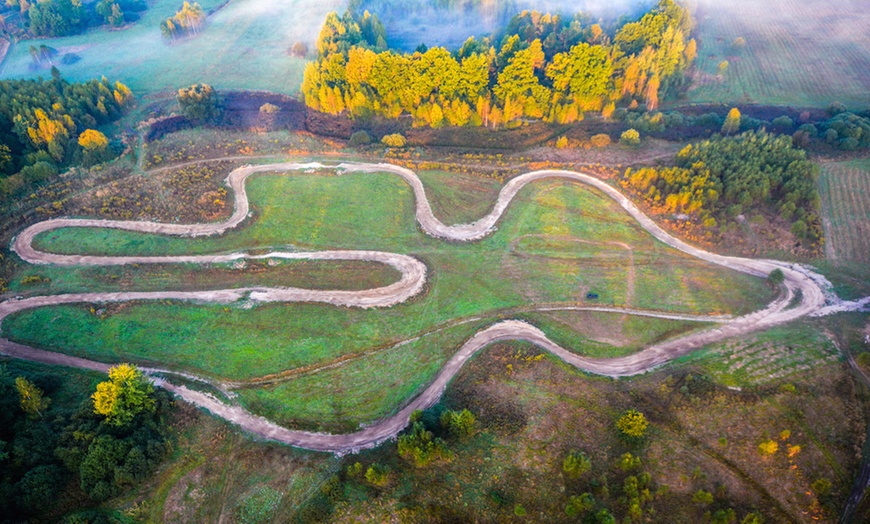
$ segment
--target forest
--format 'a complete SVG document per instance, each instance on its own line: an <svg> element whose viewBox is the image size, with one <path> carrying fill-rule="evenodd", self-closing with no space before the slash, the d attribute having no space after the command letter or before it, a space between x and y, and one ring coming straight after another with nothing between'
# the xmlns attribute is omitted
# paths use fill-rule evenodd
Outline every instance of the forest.
<svg viewBox="0 0 870 524"><path fill-rule="evenodd" d="M133 100L132 92L121 82L111 82L105 78L81 83L71 83L64 80L53 67L51 80L7 80L0 82L0 202L24 190L57 174L63 167L81 163L90 164L105 160L111 153L106 137L94 128L118 119Z"/></svg>
<svg viewBox="0 0 870 524"><path fill-rule="evenodd" d="M756 130L733 136L716 135L712 138L696 144L690 144L680 151L671 166L628 169L624 174L622 185L643 197L652 205L662 207L666 212L697 216L706 228L711 228L747 213L766 208L791 223L791 232L799 239L817 243L823 234L819 214L820 198L816 184L819 168L807 159L806 152L793 146L792 137Z"/></svg>
<svg viewBox="0 0 870 524"><path fill-rule="evenodd" d="M635 107L641 104L654 111L662 97L684 85L683 72L690 66L696 55L696 42L689 38L693 22L687 10L670 0L664 0L638 20L621 25L611 34L597 24L590 24L582 14L570 18L527 10L511 19L500 38L468 39L457 51L422 45L411 55L387 49L385 28L376 15L349 10L342 16L329 14L317 41L318 59L306 67L302 88L306 104L313 109L330 114L346 113L352 118L378 116L393 118L410 114L416 126L518 126L525 117L563 123L580 121L586 112L600 112L609 117L618 102Z"/></svg>
<svg viewBox="0 0 870 524"><path fill-rule="evenodd" d="M83 398L83 393L92 387L83 376L44 370L16 361L0 366L0 505L4 510L0 522L44 521L60 514L68 513L67 522L109 522L91 509L75 516L75 509L87 508L126 491L148 477L168 451L168 429L166 418L170 412L171 398L167 393L158 390L133 366L123 364L110 369L108 380L98 383L91 398Z"/></svg>

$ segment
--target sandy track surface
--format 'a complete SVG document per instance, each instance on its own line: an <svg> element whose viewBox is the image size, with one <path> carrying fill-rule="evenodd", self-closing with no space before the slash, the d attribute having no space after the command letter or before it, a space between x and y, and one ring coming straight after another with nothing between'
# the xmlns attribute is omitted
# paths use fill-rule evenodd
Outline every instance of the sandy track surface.
<svg viewBox="0 0 870 524"><path fill-rule="evenodd" d="M745 316L719 319L725 323L715 328L685 335L654 345L630 356L608 359L595 359L579 356L549 340L543 332L528 323L512 320L499 322L473 335L447 362L430 385L395 414L353 433L336 435L289 430L236 406L227 405L210 395L155 378L155 383L193 404L202 407L260 437L308 449L343 453L374 446L391 438L408 425L411 412L435 405L450 381L472 355L495 342L520 339L536 344L568 363L588 372L617 377L644 373L710 343L746 334L808 315L863 307L867 302L846 303L838 301L826 288L826 279L806 268L781 262L717 255L689 245L665 232L616 189L591 176L571 171L549 170L530 172L510 180L502 189L490 214L470 224L446 225L434 217L422 183L413 171L389 164L343 163L332 167L316 163L287 163L239 167L228 176L227 183L234 193L234 213L225 222L202 224L171 224L154 222L75 219L57 219L37 223L21 232L13 241L13 250L26 261L34 264L79 265L111 265L141 263L211 263L270 258L374 261L390 265L400 271L402 278L391 286L359 291L313 290L294 288L250 288L189 292L139 292L67 294L6 301L0 305L0 324L7 315L32 308L69 303L172 299L226 304L245 298L256 301L319 302L352 307L388 307L404 301L420 292L425 284L426 266L415 258L399 254L370 251L275 252L256 256L246 254L187 256L98 256L50 254L36 250L32 244L34 237L43 232L66 227L102 227L149 233L187 236L218 235L241 224L250 214L244 180L255 173L333 169L346 172L390 172L403 178L414 191L417 221L428 235L455 241L473 241L490 234L516 194L527 184L545 178L561 178L592 186L613 199L658 240L687 254L727 268L762 277L779 267L785 276L783 294L764 309ZM45 351L0 339L0 352L23 359L104 371L107 364ZM162 373L166 370L148 369L152 373ZM666 314L653 314L667 319ZM606 312L611 308L595 308Z"/></svg>

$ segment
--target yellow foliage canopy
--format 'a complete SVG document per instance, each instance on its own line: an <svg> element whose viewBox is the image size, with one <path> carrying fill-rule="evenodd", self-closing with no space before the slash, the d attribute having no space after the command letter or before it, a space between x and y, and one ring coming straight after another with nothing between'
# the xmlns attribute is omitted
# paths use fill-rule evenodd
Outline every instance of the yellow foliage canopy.
<svg viewBox="0 0 870 524"><path fill-rule="evenodd" d="M91 151L102 149L108 146L108 140L106 136L99 131L91 129L87 129L78 137L78 144L86 150Z"/></svg>

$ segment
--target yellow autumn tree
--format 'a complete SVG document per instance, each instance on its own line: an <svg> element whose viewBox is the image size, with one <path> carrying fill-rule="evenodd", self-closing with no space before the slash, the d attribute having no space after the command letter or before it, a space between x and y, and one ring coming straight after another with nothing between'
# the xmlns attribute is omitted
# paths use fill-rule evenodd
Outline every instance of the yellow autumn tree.
<svg viewBox="0 0 870 524"><path fill-rule="evenodd" d="M109 424L117 426L124 426L128 424L139 414L143 412L153 412L156 408L156 402L153 396L154 386L142 373L136 366L129 364L120 364L109 369L108 374L110 380L98 384L96 392L92 396L95 413L103 415Z"/></svg>
<svg viewBox="0 0 870 524"><path fill-rule="evenodd" d="M86 150L94 151L92 150L103 149L108 146L108 140L104 134L99 131L91 129L87 129L79 135L78 144Z"/></svg>
<svg viewBox="0 0 870 524"><path fill-rule="evenodd" d="M17 377L15 381L15 387L19 394L19 398L22 409L29 417L42 417L44 412L50 403L50 399L44 396L43 391L30 381L23 377Z"/></svg>
<svg viewBox="0 0 870 524"><path fill-rule="evenodd" d="M741 113L736 107L731 109L727 115L722 127L722 131L726 136L739 130L741 122Z"/></svg>
<svg viewBox="0 0 870 524"><path fill-rule="evenodd" d="M83 148L83 164L88 166L100 163L108 160L110 156L110 152L108 148L109 141L105 135L99 131L91 129L87 129L78 136L78 144Z"/></svg>

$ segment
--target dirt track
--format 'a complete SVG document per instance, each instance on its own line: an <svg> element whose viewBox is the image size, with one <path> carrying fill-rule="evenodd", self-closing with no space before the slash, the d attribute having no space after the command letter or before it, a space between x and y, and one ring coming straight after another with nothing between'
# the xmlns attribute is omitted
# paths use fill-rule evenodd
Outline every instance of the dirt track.
<svg viewBox="0 0 870 524"><path fill-rule="evenodd" d="M825 312L826 302L835 302L826 309L834 311L856 307L836 300L824 289L825 279L807 269L787 263L717 255L688 245L664 231L617 190L589 175L569 171L549 170L530 172L510 180L501 191L492 212L474 223L447 226L433 216L422 182L411 170L388 164L343 163L331 168L347 172L391 172L406 180L415 194L417 219L425 233L454 241L472 241L490 234L517 192L528 183L545 178L562 178L593 186L615 200L651 234L666 244L695 257L727 268L762 277L779 267L785 275L783 294L761 311L728 320L716 328L682 336L648 347L633 355L610 359L593 359L576 355L550 341L543 332L528 323L512 320L499 322L475 334L453 355L426 389L397 413L355 433L334 435L288 430L236 406L229 406L209 395L156 378L154 382L186 400L236 424L257 436L308 449L341 453L374 446L393 437L408 424L411 412L434 405L451 379L474 353L496 341L525 340L544 348L566 362L588 372L617 377L644 373L706 344L742 335L805 316ZM35 250L31 241L41 232L67 227L104 227L150 233L189 236L220 234L242 223L248 217L249 207L244 180L257 172L305 171L330 167L319 164L282 163L237 168L226 179L235 196L234 214L226 221L212 224L171 224L147 222L65 219L48 220L28 227L13 242L13 249L25 261L36 264L77 265L115 265L136 263L223 262L240 259L286 258L301 259L366 260L388 264L402 272L401 280L387 287L359 291L318 291L293 288L250 288L193 292L88 293L37 297L0 303L0 322L12 313L32 308L69 303L167 299L227 303L246 298L256 301L320 302L351 307L390 307L419 293L425 283L426 269L423 263L406 255L369 251L329 251L302 253L277 252L254 256L242 253L208 256L107 257L51 254ZM106 364L35 349L0 338L0 352L19 358L104 371ZM795 305L789 306L799 290L803 298Z"/></svg>

